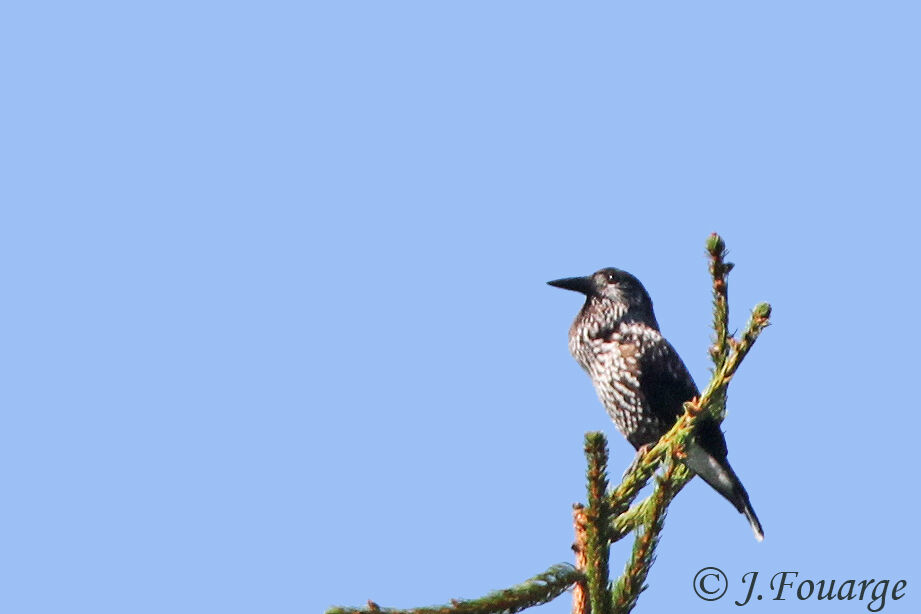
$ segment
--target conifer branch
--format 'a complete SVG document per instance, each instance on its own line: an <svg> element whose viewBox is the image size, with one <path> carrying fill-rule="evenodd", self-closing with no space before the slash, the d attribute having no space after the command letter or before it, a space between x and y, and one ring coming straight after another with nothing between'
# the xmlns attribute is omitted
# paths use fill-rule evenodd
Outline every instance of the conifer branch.
<svg viewBox="0 0 921 614"><path fill-rule="evenodd" d="M635 605L641 592L646 589L645 582L654 560L654 551L663 526L667 507L678 491L673 480L677 465L671 462L663 475L658 481L654 492L648 499L649 505L643 516L643 525L638 530L631 557L622 576L618 580L613 591L613 614L624 614L630 612Z"/></svg>
<svg viewBox="0 0 921 614"><path fill-rule="evenodd" d="M625 513L636 496L646 485L660 463L663 456L668 446L655 446L645 454L633 469L625 475L620 485L610 493L611 505L611 516L615 519ZM620 538L612 536L614 542Z"/></svg>
<svg viewBox="0 0 921 614"><path fill-rule="evenodd" d="M591 614L610 614L609 569L609 549L611 541L609 536L610 510L610 502L606 492L608 487L607 472L608 455L606 438L601 432L590 432L585 435L585 453L588 461L587 482L588 505L585 509L586 578Z"/></svg>
<svg viewBox="0 0 921 614"><path fill-rule="evenodd" d="M729 350L728 315L728 274L735 265L725 262L727 251L723 240L717 233L712 233L708 238L706 246L710 258L709 267L712 279L714 311L714 320L715 342L709 351L717 370L722 366L728 356Z"/></svg>
<svg viewBox="0 0 921 614"><path fill-rule="evenodd" d="M648 497L639 503L631 507L624 513L613 519L612 524L613 541L617 541L625 536L646 518L648 517L655 503L652 497ZM690 479L692 475L685 465L681 464L672 465L672 472L669 482L674 491L671 498L679 492Z"/></svg>
<svg viewBox="0 0 921 614"><path fill-rule="evenodd" d="M490 593L482 598L470 600L452 600L450 604L409 609L382 608L370 600L367 607L359 608L334 607L327 610L325 614L510 614L551 601L567 590L571 586L582 579L582 574L569 564L562 563L553 566L546 571L520 584L510 588Z"/></svg>
<svg viewBox="0 0 921 614"><path fill-rule="evenodd" d="M586 521L584 506L578 503L573 505L573 519L575 538L572 548L575 555L575 568L584 574L587 566ZM586 582L582 579L574 584L572 593L573 599L572 614L590 614L590 607Z"/></svg>

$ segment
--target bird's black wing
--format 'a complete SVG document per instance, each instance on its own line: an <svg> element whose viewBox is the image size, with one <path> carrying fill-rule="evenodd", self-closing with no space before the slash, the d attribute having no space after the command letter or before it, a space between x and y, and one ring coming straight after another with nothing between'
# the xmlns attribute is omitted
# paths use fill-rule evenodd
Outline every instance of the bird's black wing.
<svg viewBox="0 0 921 614"><path fill-rule="evenodd" d="M650 343L644 343L638 361L640 390L654 416L670 427L683 412L683 403L698 395L698 390L688 370L674 348L664 338L660 337Z"/></svg>
<svg viewBox="0 0 921 614"><path fill-rule="evenodd" d="M666 339L662 338L658 342L647 346L640 359L639 366L641 370L640 389L654 416L670 427L684 411L683 404L700 394L687 368L676 351ZM695 437L701 447L717 458L726 459L728 452L724 436L718 424L710 419L699 420L695 433Z"/></svg>

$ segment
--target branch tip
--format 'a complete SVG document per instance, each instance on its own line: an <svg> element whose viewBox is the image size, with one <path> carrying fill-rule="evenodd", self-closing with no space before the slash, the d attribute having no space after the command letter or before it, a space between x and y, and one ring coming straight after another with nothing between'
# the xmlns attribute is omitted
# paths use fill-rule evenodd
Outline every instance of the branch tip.
<svg viewBox="0 0 921 614"><path fill-rule="evenodd" d="M706 244L706 248L711 257L721 259L725 254L725 243L719 234L714 232L708 238Z"/></svg>

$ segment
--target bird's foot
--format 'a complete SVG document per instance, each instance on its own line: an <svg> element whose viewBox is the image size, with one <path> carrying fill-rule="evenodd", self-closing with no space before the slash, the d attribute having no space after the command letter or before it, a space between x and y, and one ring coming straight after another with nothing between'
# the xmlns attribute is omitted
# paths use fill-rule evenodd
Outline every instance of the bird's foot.
<svg viewBox="0 0 921 614"><path fill-rule="evenodd" d="M651 450L654 445L653 443L647 443L638 448L637 452L631 464L625 471L622 477L624 479L639 467L642 459L649 450Z"/></svg>

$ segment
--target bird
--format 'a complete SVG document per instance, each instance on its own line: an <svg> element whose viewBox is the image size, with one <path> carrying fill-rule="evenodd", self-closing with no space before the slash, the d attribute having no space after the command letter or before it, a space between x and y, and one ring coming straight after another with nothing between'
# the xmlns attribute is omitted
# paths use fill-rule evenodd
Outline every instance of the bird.
<svg viewBox="0 0 921 614"><path fill-rule="evenodd" d="M599 398L617 428L637 451L635 462L669 430L683 413L683 403L699 396L699 391L689 371L677 352L661 333L648 292L635 275L610 266L585 277L570 277L546 282L552 286L581 293L587 297L569 330L569 349L574 358L590 377ZM718 423L713 418L701 417L687 447L686 465L746 516L758 542L763 540L764 532L744 487L727 460L728 450L724 435Z"/></svg>

